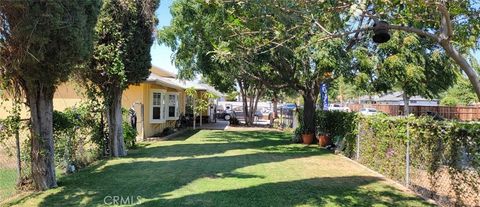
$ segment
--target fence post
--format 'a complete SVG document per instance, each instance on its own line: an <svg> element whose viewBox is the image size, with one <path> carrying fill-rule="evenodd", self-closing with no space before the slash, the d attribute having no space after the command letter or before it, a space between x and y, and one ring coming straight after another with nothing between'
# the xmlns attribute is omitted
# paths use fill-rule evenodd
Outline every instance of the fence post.
<svg viewBox="0 0 480 207"><path fill-rule="evenodd" d="M358 123L358 131L356 139L356 160L359 161L360 155L360 141L361 127L360 129L361 125L360 120Z"/></svg>
<svg viewBox="0 0 480 207"><path fill-rule="evenodd" d="M409 188L410 178L409 179L410 167L410 143L409 124L407 120L406 129L406 135L407 139L406 146L406 170L405 183L407 188Z"/></svg>
<svg viewBox="0 0 480 207"><path fill-rule="evenodd" d="M22 179L22 168L21 155L20 142L19 131L18 129L15 133L16 150L17 172L17 184L19 187Z"/></svg>

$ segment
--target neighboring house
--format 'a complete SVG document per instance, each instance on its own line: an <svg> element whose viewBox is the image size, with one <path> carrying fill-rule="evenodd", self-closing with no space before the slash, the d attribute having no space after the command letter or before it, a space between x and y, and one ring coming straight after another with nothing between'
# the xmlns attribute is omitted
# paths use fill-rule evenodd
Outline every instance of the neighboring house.
<svg viewBox="0 0 480 207"><path fill-rule="evenodd" d="M403 92L394 92L392 93L385 94L378 96L379 95L373 96L363 96L359 99L361 104L374 104L395 105L404 105L403 96ZM429 99L419 96L414 96L410 98L409 106L438 106L439 104L439 100L437 99Z"/></svg>
<svg viewBox="0 0 480 207"><path fill-rule="evenodd" d="M211 90L210 86L206 87L202 84L197 84L190 81L180 81L176 79L176 75L165 70L154 66L151 70L151 73L147 80L139 84L130 86L124 91L122 99L122 108L135 110L137 118L136 128L138 132L137 139L141 140L145 138L154 136L161 133L166 127L174 127L180 116L186 113L187 98L185 92L185 88L194 87L200 94L206 91L217 93ZM80 94L81 86L78 86L72 81L59 85L54 96L54 110L64 111L67 108L76 106L84 99ZM0 103L0 119L8 116L8 110L11 106L11 102L5 101ZM203 112L202 116L207 117L211 116L210 110ZM29 117L26 109L22 111L22 117Z"/></svg>

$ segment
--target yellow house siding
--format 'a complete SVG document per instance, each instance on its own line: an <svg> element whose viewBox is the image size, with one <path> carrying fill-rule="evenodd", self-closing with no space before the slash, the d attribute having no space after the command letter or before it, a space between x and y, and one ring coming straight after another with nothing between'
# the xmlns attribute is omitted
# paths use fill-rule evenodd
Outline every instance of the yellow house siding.
<svg viewBox="0 0 480 207"><path fill-rule="evenodd" d="M63 83L58 86L54 95L54 99L81 99L83 98L81 93L80 90L82 90L80 85L79 87L79 84L81 84L74 81L69 81L64 83Z"/></svg>
<svg viewBox="0 0 480 207"><path fill-rule="evenodd" d="M152 89L162 89L168 92L178 92L178 97L179 115L185 114L186 99L186 95L183 89L177 89L155 84L156 83L149 83L145 82L137 85L130 85L124 92L122 98L122 107L128 109L133 107L137 114L137 129L139 132L138 138L140 139L150 137L160 133L167 127L174 127L176 121L167 119L165 123L150 123L151 105L150 94ZM76 106L84 99L79 91L80 86L73 82L67 82L58 86L56 93L55 93L53 102L55 110L63 111L67 108ZM0 119L6 118L9 114L12 104L10 101L6 101L3 96L0 102ZM25 105L22 110L22 118L29 118L29 113L28 109Z"/></svg>
<svg viewBox="0 0 480 207"><path fill-rule="evenodd" d="M122 107L128 109L132 107L135 104L143 103L143 89L142 85L144 84L140 84L138 85L132 85L127 88L124 92L122 98Z"/></svg>
<svg viewBox="0 0 480 207"><path fill-rule="evenodd" d="M151 83L143 83L143 94L144 112L144 116L143 120L145 124L144 125L144 138L151 137L160 133L167 127L174 127L176 121L172 120L168 120L164 123L150 123L151 110L151 104L150 95L153 89L160 89L164 90L168 92L175 92L179 93L179 113L181 114L185 112L184 94L185 94L183 90L176 89L163 86Z"/></svg>
<svg viewBox="0 0 480 207"><path fill-rule="evenodd" d="M2 98L1 102L0 100L0 119L5 119L9 114L10 116L10 111L12 108L12 101L8 100L5 99L5 98ZM21 110L21 118L24 119L29 118L30 116L28 108L24 105L22 105Z"/></svg>
<svg viewBox="0 0 480 207"><path fill-rule="evenodd" d="M63 111L67 108L73 107L78 105L82 100L82 98L78 91L75 88L75 83L70 82L66 82L59 85L54 95L53 102L53 109L59 111ZM9 115L13 105L11 101L9 100L10 96L6 93L1 95L0 108L0 119L4 119ZM28 108L26 105L22 105L21 110L21 115L22 119L26 119L30 117L30 113Z"/></svg>

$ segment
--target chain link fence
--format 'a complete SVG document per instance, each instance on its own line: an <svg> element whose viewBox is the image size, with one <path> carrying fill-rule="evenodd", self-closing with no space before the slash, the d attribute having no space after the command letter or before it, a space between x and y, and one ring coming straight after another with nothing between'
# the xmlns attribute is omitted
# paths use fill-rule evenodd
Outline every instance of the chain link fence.
<svg viewBox="0 0 480 207"><path fill-rule="evenodd" d="M352 159L402 184L425 198L432 199L442 206L480 206L480 176L478 166L480 155L478 144L479 140L478 133L472 136L466 136L461 138L451 137L446 126L430 126L430 129L410 123L406 120L402 122L389 122L381 123L382 127L362 122L358 123L358 132L355 142L355 154ZM472 150L471 146L475 146L478 148ZM438 137L432 139L427 137Z"/></svg>

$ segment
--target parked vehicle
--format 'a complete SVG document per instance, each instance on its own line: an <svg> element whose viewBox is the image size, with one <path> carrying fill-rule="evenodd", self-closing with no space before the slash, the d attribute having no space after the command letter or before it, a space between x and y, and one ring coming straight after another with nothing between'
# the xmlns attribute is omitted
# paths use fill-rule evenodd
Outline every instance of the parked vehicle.
<svg viewBox="0 0 480 207"><path fill-rule="evenodd" d="M284 110L295 110L297 108L296 104L292 103L286 103L288 104L284 104L280 107Z"/></svg>
<svg viewBox="0 0 480 207"><path fill-rule="evenodd" d="M378 109L372 108L361 108L359 112L364 115L375 115L379 113L377 110Z"/></svg>
<svg viewBox="0 0 480 207"><path fill-rule="evenodd" d="M349 112L351 111L349 107L340 105L341 104L331 104L328 106L328 110L333 111L338 111Z"/></svg>
<svg viewBox="0 0 480 207"><path fill-rule="evenodd" d="M235 115L235 111L233 111L228 105L226 108L220 116L220 118L225 119L223 120L229 121L232 117L236 117Z"/></svg>
<svg viewBox="0 0 480 207"><path fill-rule="evenodd" d="M228 107L227 108L220 116L220 118L225 120L228 121L233 117L239 118L243 118L244 117L244 113L241 106L239 106L234 108L233 109L233 110ZM254 119L257 120L262 119L263 117L263 115L261 111L256 111L254 114Z"/></svg>

